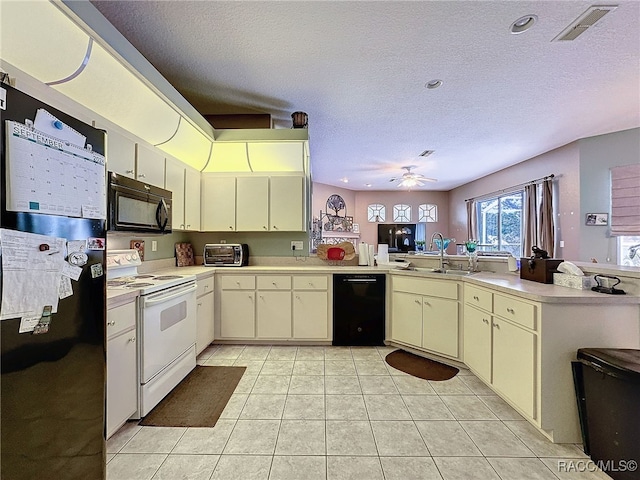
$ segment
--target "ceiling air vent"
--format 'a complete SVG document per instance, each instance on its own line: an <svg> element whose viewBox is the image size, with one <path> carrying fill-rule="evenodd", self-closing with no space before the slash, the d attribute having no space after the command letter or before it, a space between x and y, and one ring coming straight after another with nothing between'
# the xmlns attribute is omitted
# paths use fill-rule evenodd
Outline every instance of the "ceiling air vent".
<svg viewBox="0 0 640 480"><path fill-rule="evenodd" d="M426 150L419 154L419 156L424 157L426 157L434 153L434 150Z"/></svg>
<svg viewBox="0 0 640 480"><path fill-rule="evenodd" d="M592 6L584 13L568 26L558 35L551 41L570 41L574 40L588 29L594 25L608 13L614 10L619 6L616 5L599 5L595 6Z"/></svg>

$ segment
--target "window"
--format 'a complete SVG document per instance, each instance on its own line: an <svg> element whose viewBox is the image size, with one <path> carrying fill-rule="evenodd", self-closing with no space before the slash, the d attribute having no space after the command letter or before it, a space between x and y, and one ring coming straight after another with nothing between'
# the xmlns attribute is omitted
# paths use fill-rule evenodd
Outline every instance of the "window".
<svg viewBox="0 0 640 480"><path fill-rule="evenodd" d="M479 250L508 252L517 258L522 256L522 244L523 190L487 199L476 201Z"/></svg>
<svg viewBox="0 0 640 480"><path fill-rule="evenodd" d="M386 214L386 209L384 205L378 204L372 204L368 206L368 222L384 222Z"/></svg>
<svg viewBox="0 0 640 480"><path fill-rule="evenodd" d="M393 222L411 222L411 206L404 204L398 204L393 206Z"/></svg>
<svg viewBox="0 0 640 480"><path fill-rule="evenodd" d="M418 206L418 222L425 222L430 223L437 222L437 205L431 204L422 204Z"/></svg>
<svg viewBox="0 0 640 480"><path fill-rule="evenodd" d="M618 254L617 265L640 267L640 236L618 236Z"/></svg>

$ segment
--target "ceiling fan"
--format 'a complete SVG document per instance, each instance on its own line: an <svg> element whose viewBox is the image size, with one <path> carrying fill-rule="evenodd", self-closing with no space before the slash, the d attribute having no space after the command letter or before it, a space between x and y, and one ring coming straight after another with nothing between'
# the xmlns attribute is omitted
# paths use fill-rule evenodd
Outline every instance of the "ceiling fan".
<svg viewBox="0 0 640 480"><path fill-rule="evenodd" d="M396 187L407 187L409 188L417 186L422 186L425 184L422 182L436 182L436 179L426 177L421 174L415 173L410 170L417 167L413 165L401 167L407 171L400 177L391 178L388 182L394 182L400 180Z"/></svg>

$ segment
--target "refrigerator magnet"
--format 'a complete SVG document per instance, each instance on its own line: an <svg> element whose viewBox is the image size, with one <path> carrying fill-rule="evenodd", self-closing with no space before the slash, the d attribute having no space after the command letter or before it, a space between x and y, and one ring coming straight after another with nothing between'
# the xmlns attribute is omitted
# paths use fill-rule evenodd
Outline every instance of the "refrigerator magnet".
<svg viewBox="0 0 640 480"><path fill-rule="evenodd" d="M105 250L105 247L106 243L104 238L97 238L91 237L87 239L87 246L88 250Z"/></svg>
<svg viewBox="0 0 640 480"><path fill-rule="evenodd" d="M103 268L101 263L99 263L91 265L90 270L91 268L91 274L92 278L97 278L103 276Z"/></svg>
<svg viewBox="0 0 640 480"><path fill-rule="evenodd" d="M80 267L85 265L86 264L88 260L88 256L83 252L73 252L68 255L68 259L67 260L69 264Z"/></svg>

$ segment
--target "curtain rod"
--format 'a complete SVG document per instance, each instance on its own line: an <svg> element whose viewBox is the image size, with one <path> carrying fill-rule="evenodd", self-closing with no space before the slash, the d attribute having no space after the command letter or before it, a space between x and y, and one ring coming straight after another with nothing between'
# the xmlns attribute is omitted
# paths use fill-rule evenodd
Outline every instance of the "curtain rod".
<svg viewBox="0 0 640 480"><path fill-rule="evenodd" d="M470 198L465 200L465 202L468 202L476 200L480 198L490 197L499 194L504 193L518 189L519 187L523 187L529 185L538 184L550 179L552 179L556 176L554 174L550 174L550 175L543 177L527 182L519 184L500 190L496 191Z"/></svg>

